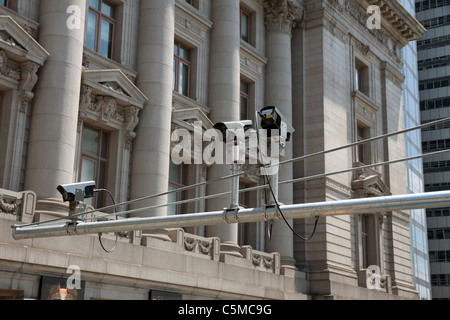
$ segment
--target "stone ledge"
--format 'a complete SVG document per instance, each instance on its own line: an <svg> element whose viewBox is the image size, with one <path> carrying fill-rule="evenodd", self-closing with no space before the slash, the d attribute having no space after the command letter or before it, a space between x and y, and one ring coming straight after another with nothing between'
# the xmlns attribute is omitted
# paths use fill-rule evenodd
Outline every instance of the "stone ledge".
<svg viewBox="0 0 450 320"><path fill-rule="evenodd" d="M308 286L298 286L304 279L304 274L278 267L279 255L260 252L247 246L241 248L242 257L224 254L224 261L218 260L219 254L216 250L220 244L217 238L205 238L185 233L182 229L167 230L173 242L149 238L146 246L118 241L115 253L108 254L102 251L96 236L82 236L53 239L37 239L22 241L14 241L9 233L14 221L0 220L3 231L0 235L0 251L2 255L0 262L0 271L5 270L39 276L59 276L64 275L69 265L76 265L80 267L83 280L92 283L125 286L124 290L128 288L174 290L183 294L212 298L231 299L308 299L308 291L298 291L298 289L304 290ZM104 245L108 247L114 244L114 239L104 238ZM273 259L271 269L264 265L263 259ZM204 247L198 245L198 240Z"/></svg>

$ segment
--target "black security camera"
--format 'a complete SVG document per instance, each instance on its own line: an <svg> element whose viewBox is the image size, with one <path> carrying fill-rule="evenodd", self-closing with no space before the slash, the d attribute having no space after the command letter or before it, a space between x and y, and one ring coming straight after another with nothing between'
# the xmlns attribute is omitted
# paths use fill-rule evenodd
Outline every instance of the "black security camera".
<svg viewBox="0 0 450 320"><path fill-rule="evenodd" d="M96 184L95 181L88 181L90 182L72 183L74 184L58 185L57 190L61 193L64 202L72 202L77 201L77 190L81 190L81 192L83 192L82 198L86 199L94 197L94 192L96 188Z"/></svg>

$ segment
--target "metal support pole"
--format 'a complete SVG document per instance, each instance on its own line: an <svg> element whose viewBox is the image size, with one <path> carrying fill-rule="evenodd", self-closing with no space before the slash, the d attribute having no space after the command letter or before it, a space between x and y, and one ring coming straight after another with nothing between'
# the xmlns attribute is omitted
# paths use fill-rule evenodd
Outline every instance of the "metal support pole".
<svg viewBox="0 0 450 320"><path fill-rule="evenodd" d="M232 183L231 190L231 204L230 208L232 209L239 208L239 195L240 179L239 175L236 174L239 173L239 165L235 163L233 164L232 165L232 174L235 175L232 179L231 182Z"/></svg>
<svg viewBox="0 0 450 320"><path fill-rule="evenodd" d="M277 165L272 166L271 170L273 170L272 175L270 175L266 178L270 179L271 190L269 199L270 199L269 205L276 205L278 201L279 197L278 198L279 192L279 165L277 161Z"/></svg>
<svg viewBox="0 0 450 320"><path fill-rule="evenodd" d="M265 221L280 220L276 206L267 208L243 209L232 211L220 211L172 216L155 217L86 223L71 222L49 225L42 225L30 227L14 225L12 235L15 240L68 236L69 235L82 235L104 233L111 233L128 232L140 230L154 230L159 229L204 226ZM280 207L286 219L303 219L324 216L386 212L427 208L437 208L450 206L450 191L370 198L290 205L285 205Z"/></svg>

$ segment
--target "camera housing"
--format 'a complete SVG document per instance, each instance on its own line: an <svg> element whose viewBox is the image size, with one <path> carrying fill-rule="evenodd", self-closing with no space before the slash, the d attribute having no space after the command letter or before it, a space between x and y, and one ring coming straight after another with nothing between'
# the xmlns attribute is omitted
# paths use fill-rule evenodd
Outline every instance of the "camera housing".
<svg viewBox="0 0 450 320"><path fill-rule="evenodd" d="M81 190L83 193L83 199L86 199L94 197L94 193L96 188L96 184L95 181L90 181L86 182L76 183L71 184L59 185L56 189L61 193L64 202L70 202L81 201L77 196L77 190Z"/></svg>
<svg viewBox="0 0 450 320"><path fill-rule="evenodd" d="M280 140L283 145L291 140L292 135L295 131L292 125L279 110L276 106L268 106L261 110L259 113L262 119L261 122L261 127L266 130L268 130L268 137L271 138L271 130L279 130L279 134Z"/></svg>
<svg viewBox="0 0 450 320"><path fill-rule="evenodd" d="M216 124L215 124L213 128L220 131L222 133L224 141L228 141L231 138L237 139L237 135L234 133L238 130L243 130L243 133L244 132L252 128L253 128L253 122L250 120L242 120L240 121L221 122Z"/></svg>

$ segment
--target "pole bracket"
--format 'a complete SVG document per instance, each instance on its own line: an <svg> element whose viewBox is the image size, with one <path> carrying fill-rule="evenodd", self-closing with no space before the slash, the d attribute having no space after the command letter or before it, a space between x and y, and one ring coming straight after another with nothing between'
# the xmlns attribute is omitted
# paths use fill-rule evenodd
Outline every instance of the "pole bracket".
<svg viewBox="0 0 450 320"><path fill-rule="evenodd" d="M223 212L223 217L224 221L228 224L240 223L240 221L238 215L239 211L241 208L242 207L238 207L234 208L225 208ZM231 221L228 216L229 216L232 212L233 216L233 217Z"/></svg>
<svg viewBox="0 0 450 320"><path fill-rule="evenodd" d="M267 204L263 205L263 217L265 221L277 221L282 219L282 218L279 213L279 208L278 204ZM273 209L273 213L268 214L268 209Z"/></svg>

